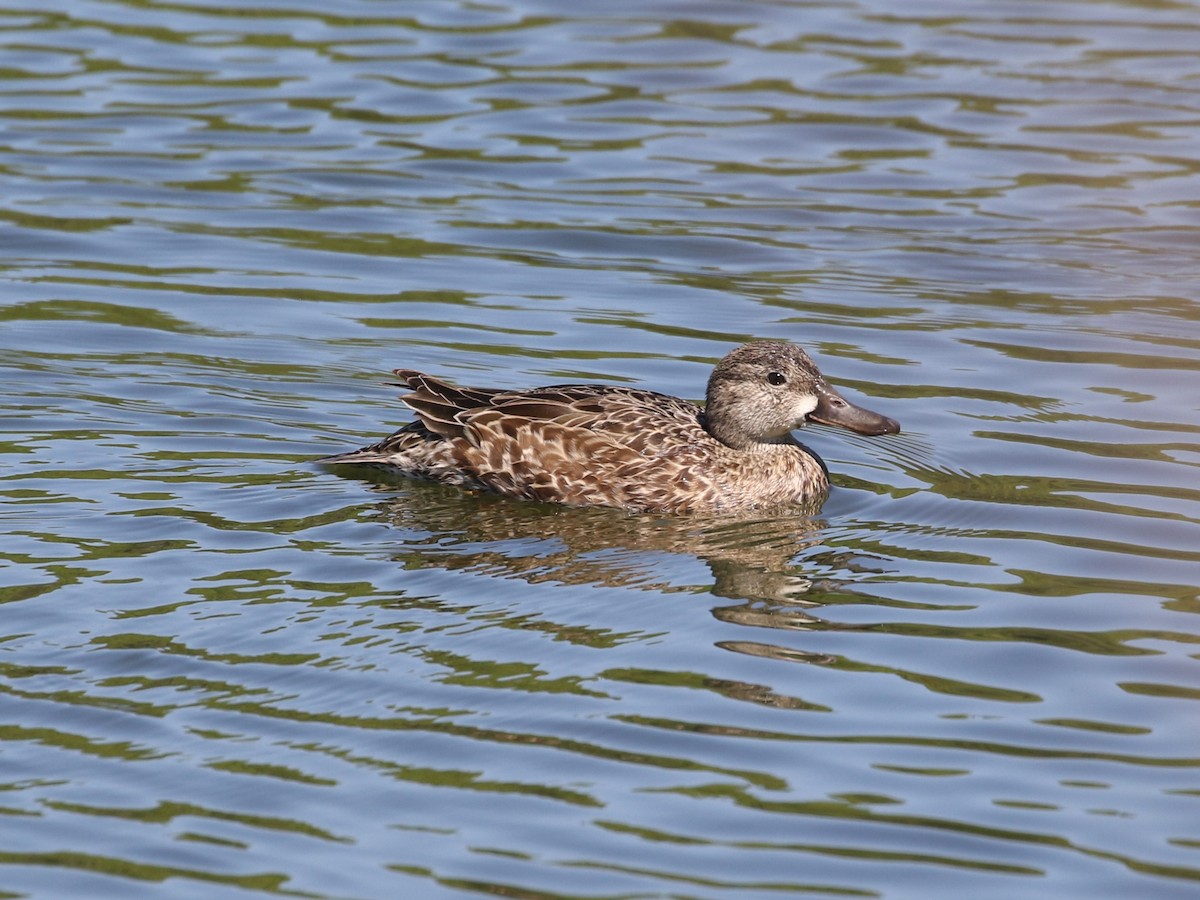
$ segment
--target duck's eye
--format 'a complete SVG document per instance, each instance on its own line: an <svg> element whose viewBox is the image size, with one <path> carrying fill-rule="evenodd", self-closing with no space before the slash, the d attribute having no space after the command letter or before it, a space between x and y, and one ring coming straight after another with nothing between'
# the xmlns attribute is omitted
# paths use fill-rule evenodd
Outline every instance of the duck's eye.
<svg viewBox="0 0 1200 900"><path fill-rule="evenodd" d="M787 379L785 375L779 372L770 372L767 376L768 384L778 386L786 383Z"/></svg>

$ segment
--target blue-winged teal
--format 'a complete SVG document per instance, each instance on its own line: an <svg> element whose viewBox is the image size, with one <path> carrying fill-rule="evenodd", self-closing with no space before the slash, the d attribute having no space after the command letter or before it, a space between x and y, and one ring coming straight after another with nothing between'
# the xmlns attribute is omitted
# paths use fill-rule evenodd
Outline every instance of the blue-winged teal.
<svg viewBox="0 0 1200 900"><path fill-rule="evenodd" d="M765 340L737 347L720 361L709 379L704 409L678 398L640 389L589 384L551 386L515 391L455 386L415 370L397 369L400 384L413 392L402 397L418 418L381 441L362 449L321 459L322 463L371 465L451 484L523 498L582 506L610 506L634 511L719 513L810 503L829 490L827 469L819 457L792 437L791 432L809 422L840 426L870 436L899 432L898 422L850 403L831 388L807 354L796 345Z"/></svg>

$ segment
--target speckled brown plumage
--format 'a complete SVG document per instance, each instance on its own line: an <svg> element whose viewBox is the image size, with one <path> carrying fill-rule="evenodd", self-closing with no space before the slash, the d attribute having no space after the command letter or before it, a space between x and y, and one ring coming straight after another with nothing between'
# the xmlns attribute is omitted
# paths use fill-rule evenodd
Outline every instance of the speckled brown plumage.
<svg viewBox="0 0 1200 900"><path fill-rule="evenodd" d="M808 421L837 424L868 435L898 432L897 422L848 403L831 389L803 349L784 342L756 342L736 348L717 365L710 378L704 410L675 397L633 388L586 384L549 386L520 391L459 387L414 370L395 369L401 384L413 392L402 397L418 418L373 446L320 460L325 463L373 465L468 488L487 490L510 496L582 506L611 506L630 510L678 513L741 511L809 502L827 492L829 484L824 462L790 435Z"/></svg>

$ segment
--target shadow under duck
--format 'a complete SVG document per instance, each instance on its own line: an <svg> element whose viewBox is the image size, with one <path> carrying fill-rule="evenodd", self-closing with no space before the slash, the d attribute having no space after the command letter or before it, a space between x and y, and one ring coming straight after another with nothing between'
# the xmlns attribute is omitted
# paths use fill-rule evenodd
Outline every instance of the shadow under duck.
<svg viewBox="0 0 1200 900"><path fill-rule="evenodd" d="M898 422L848 402L831 387L802 348L786 342L762 341L745 344L727 354L711 372L703 409L674 396L634 388L591 384L565 384L522 390L459 387L415 370L397 369L398 385L413 391L401 397L418 418L371 446L318 460L330 465L366 465L507 496L579 506L609 506L637 512L724 513L813 503L827 494L829 483L825 462L790 434L809 422L838 426L866 435L898 433Z"/></svg>

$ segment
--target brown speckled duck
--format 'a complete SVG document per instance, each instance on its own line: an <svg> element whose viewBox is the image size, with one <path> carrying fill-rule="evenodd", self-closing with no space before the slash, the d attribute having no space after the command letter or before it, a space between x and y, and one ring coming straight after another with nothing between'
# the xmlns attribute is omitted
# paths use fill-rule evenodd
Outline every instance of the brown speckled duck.
<svg viewBox="0 0 1200 900"><path fill-rule="evenodd" d="M794 439L790 432L810 422L840 426L862 434L877 435L899 432L898 422L850 403L831 388L804 350L786 342L764 341L745 344L727 354L711 372L704 409L675 397L640 389L590 384L556 385L519 391L457 387L415 370L395 369L400 384L413 392L402 397L418 419L364 449L324 458L321 463L381 466L409 475L510 496L580 506L608 506L634 511L678 513L723 513L810 503L828 492L828 470L817 455Z"/></svg>

